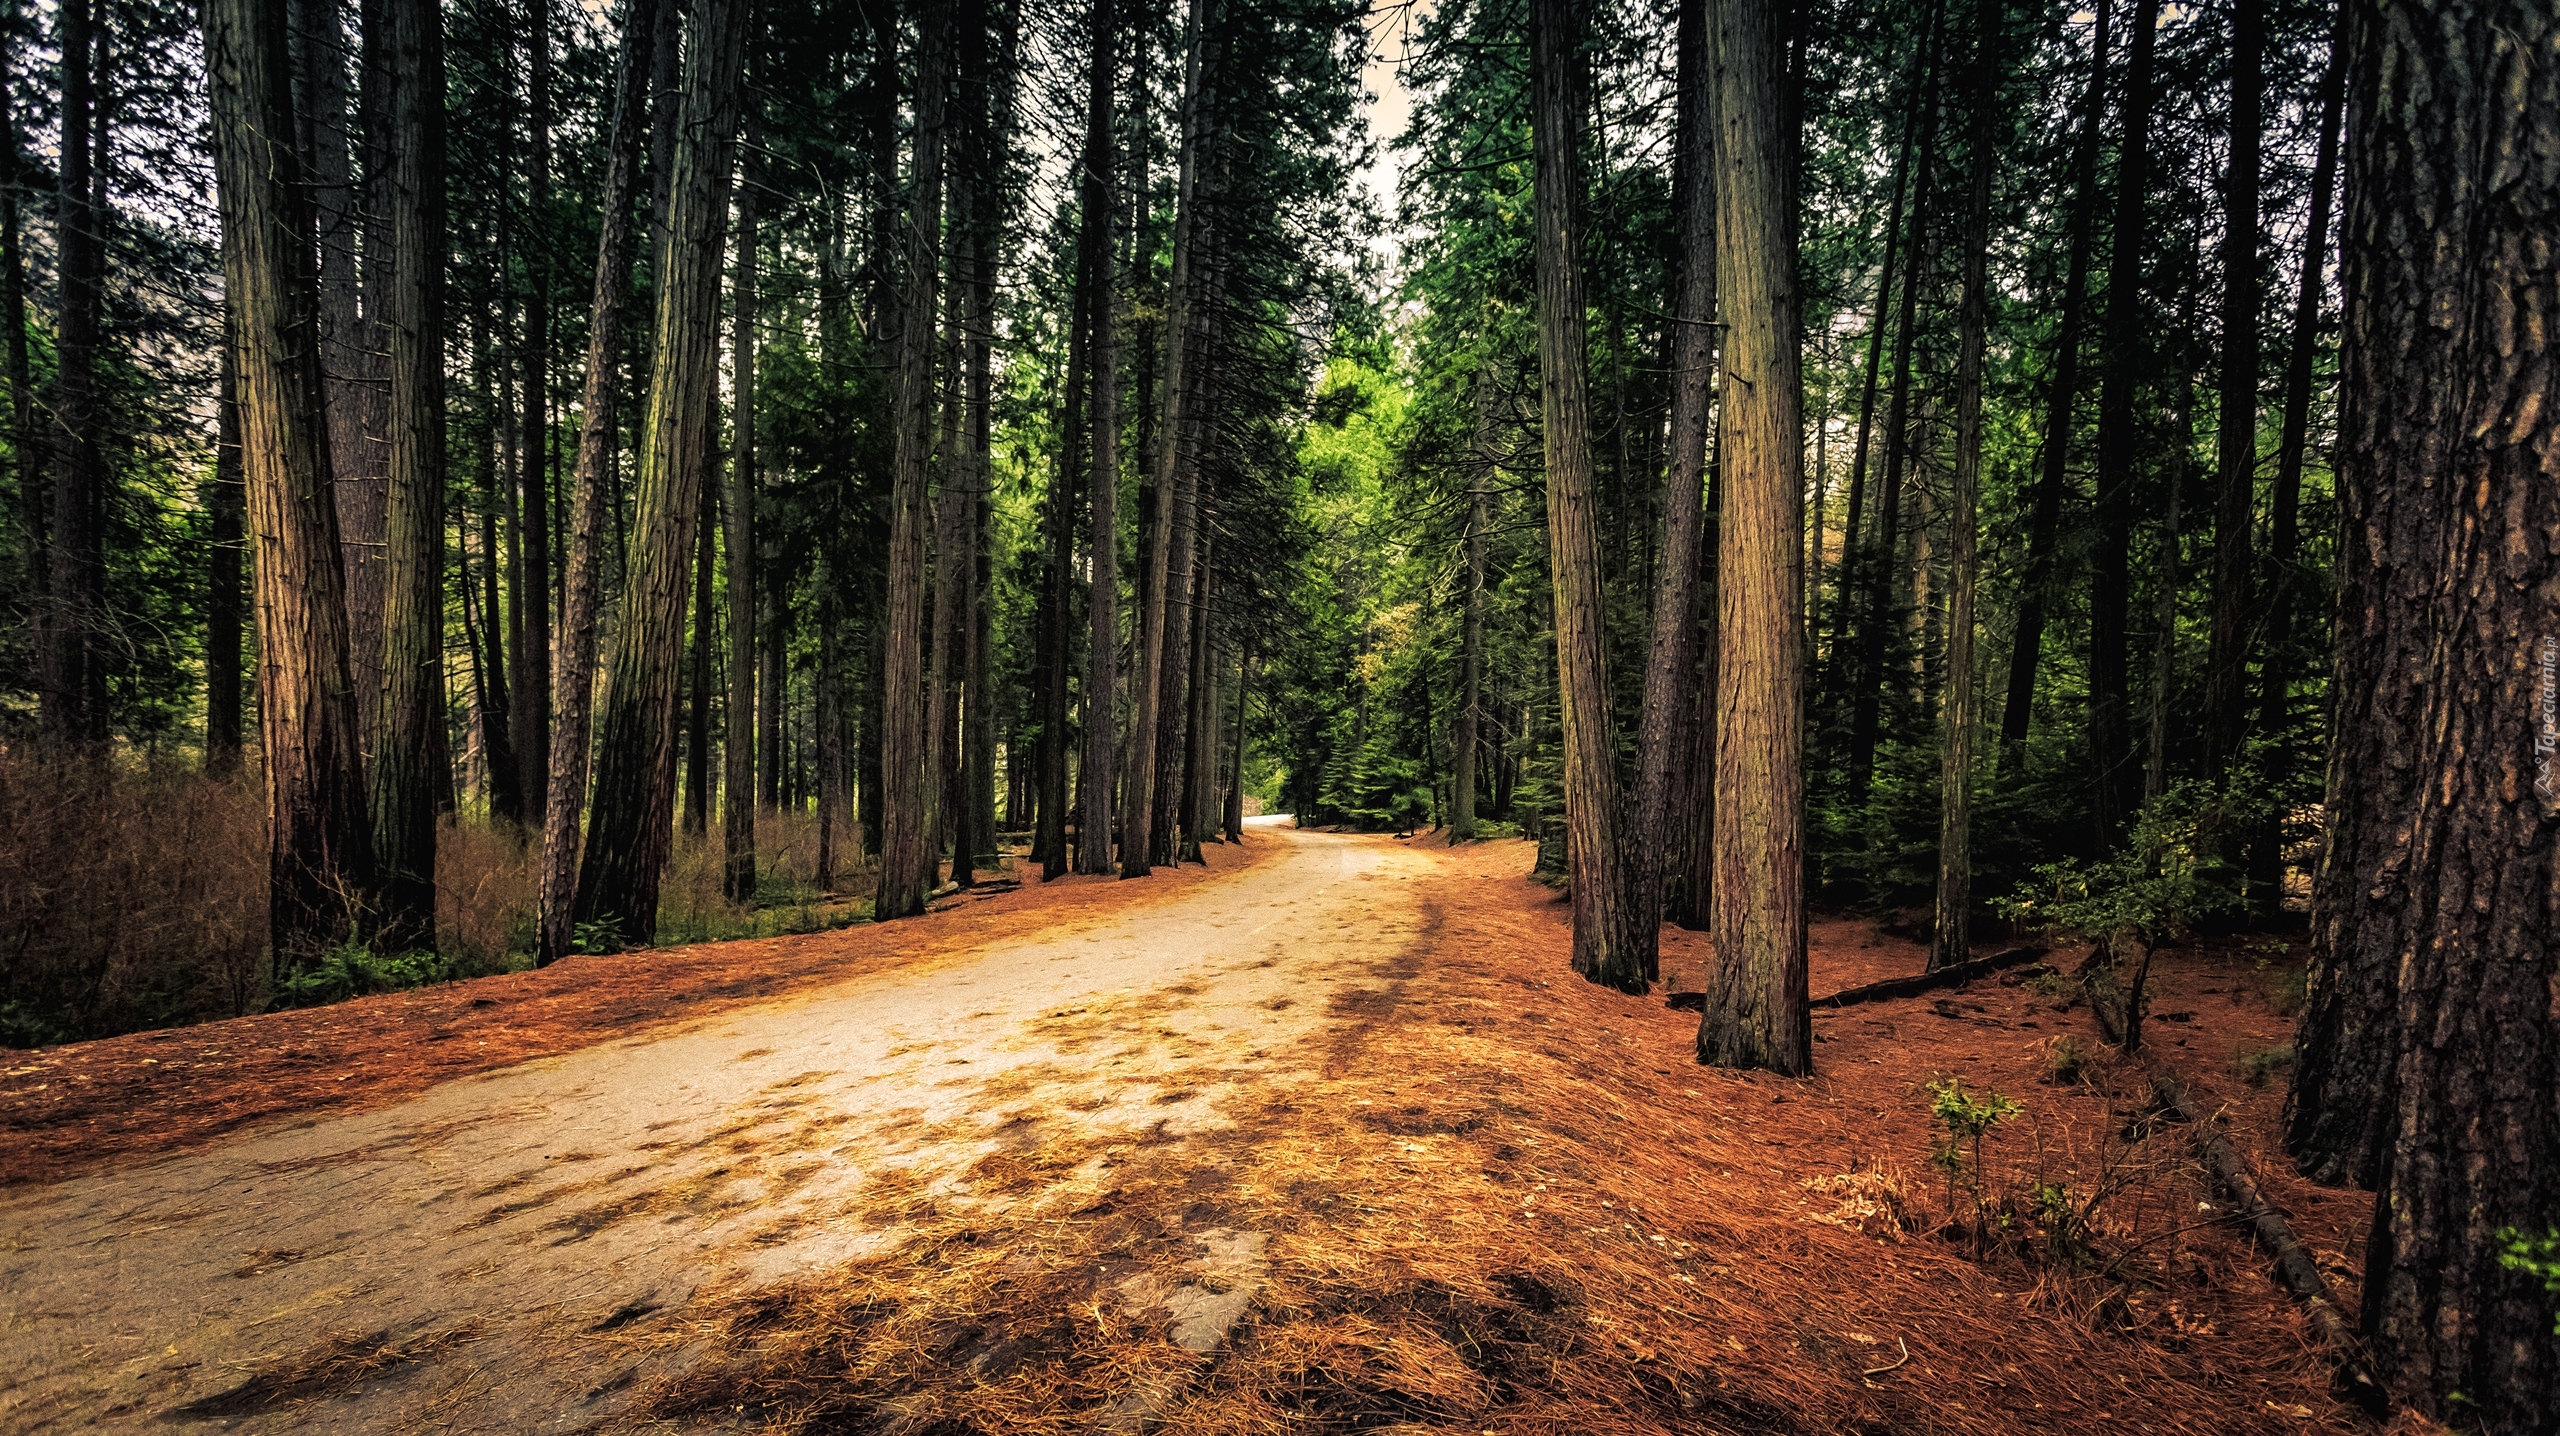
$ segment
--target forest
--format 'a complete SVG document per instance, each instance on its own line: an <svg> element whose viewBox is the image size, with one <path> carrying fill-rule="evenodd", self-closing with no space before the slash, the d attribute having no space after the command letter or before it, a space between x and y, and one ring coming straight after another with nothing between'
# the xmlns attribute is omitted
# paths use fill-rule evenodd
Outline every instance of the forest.
<svg viewBox="0 0 2560 1436"><path fill-rule="evenodd" d="M2508 0L0 0L0 1056L0 1263L26 1307L0 1326L1 1428L247 1419L253 1429L523 1428L541 1420L804 1431L2560 1431L2560 8ZM494 1286L331 1285L315 1253L390 1252Z"/></svg>

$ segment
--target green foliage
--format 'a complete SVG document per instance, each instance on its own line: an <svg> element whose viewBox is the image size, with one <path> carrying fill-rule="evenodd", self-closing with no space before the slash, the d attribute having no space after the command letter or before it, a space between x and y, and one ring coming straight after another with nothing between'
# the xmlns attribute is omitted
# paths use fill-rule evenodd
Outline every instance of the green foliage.
<svg viewBox="0 0 2560 1436"><path fill-rule="evenodd" d="M2001 914L2031 930L2076 935L2120 958L2147 954L2166 941L2184 934L2200 916L2237 909L2242 895L2209 856L2216 837L2232 830L2236 805L2199 784L2181 782L2144 807L2123 847L2092 864L2069 858L2035 867L2035 880L1994 904Z"/></svg>
<svg viewBox="0 0 2560 1436"><path fill-rule="evenodd" d="M410 989L479 974L462 970L454 959L430 949L382 955L362 942L344 941L324 949L316 959L296 970L279 974L274 982L276 1007L312 1006L380 992Z"/></svg>
<svg viewBox="0 0 2560 1436"><path fill-rule="evenodd" d="M2024 1110L2023 1105L1990 1089L1969 1094L1960 1078L1952 1077L1929 1083L1933 1123L1945 1129L1946 1136L1933 1146L1929 1162L1947 1174L1950 1212L1954 1213L1960 1189L1971 1197L1975 1235L1979 1239L1988 1207L1983 1179L1982 1150L1985 1138L2000 1123Z"/></svg>
<svg viewBox="0 0 2560 1436"><path fill-rule="evenodd" d="M2551 1228L2542 1236L2529 1236L2512 1227L2506 1227L2497 1234L2503 1248L2499 1258L2502 1268L2541 1281L2547 1294L2560 1295L2560 1227ZM2560 1335L2560 1311L2554 1311L2554 1333Z"/></svg>

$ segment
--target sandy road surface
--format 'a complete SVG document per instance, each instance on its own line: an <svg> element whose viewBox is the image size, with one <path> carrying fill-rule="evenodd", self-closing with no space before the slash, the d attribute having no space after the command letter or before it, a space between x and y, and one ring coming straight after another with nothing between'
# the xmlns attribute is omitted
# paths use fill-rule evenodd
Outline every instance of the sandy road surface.
<svg viewBox="0 0 2560 1436"><path fill-rule="evenodd" d="M764 1280L900 1242L877 1197L885 1188L922 1193L946 1208L1008 1199L972 1193L968 1169L1036 1124L1164 1146L1220 1130L1228 1103L1314 1072L1329 995L1425 942L1440 916L1409 882L1429 873L1430 858L1382 839L1333 837L1256 824L1278 855L1160 903L1083 917L913 976L890 970L705 1022L450 1083L397 1107L264 1134L0 1197L0 1431L59 1431L178 1422L251 1430L566 1430L610 1419L635 1383L603 1333L680 1308L697 1291L734 1280ZM1249 1295L1260 1236L1220 1230L1200 1234L1201 1262L1227 1269L1197 1290L1143 1290L1130 1299L1186 1344L1212 1342Z"/></svg>

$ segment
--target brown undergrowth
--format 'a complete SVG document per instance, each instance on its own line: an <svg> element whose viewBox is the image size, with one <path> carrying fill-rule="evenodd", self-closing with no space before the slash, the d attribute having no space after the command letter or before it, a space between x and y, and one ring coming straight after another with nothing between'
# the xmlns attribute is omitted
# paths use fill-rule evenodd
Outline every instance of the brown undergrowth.
<svg viewBox="0 0 2560 1436"><path fill-rule="evenodd" d="M1210 846L1208 865L1159 870L1144 883L1082 877L961 893L921 920L803 935L568 959L538 971L502 974L309 1008L7 1054L0 1070L0 1185L56 1180L141 1155L180 1150L276 1119L300 1120L380 1107L443 1081L630 1037L820 987L863 972L968 958L981 944L1063 925L1103 921L1254 861L1265 848Z"/></svg>
<svg viewBox="0 0 2560 1436"><path fill-rule="evenodd" d="M1980 1433L2109 1431L2239 1433L2366 1429L2336 1401L2297 1315L2120 1066L2094 1055L2078 1076L2047 1082L2053 1044L2083 1023L2028 980L1818 1018L1820 1072L1803 1081L1700 1070L1689 1057L1693 1018L1571 978L1560 905L1518 876L1526 849L1498 843L1458 854L1424 889L1432 931L1341 991L1297 1078L1242 1089L1215 1123L1188 1136L1085 1132L1063 1110L1017 1112L1011 1141L957 1173L898 1173L841 1218L897 1239L884 1249L803 1277L709 1294L682 1312L614 1331L637 1391L628 1422L941 1436L1020 1432ZM1948 1199L1924 1173L1933 1138L1926 1082L1951 1075L2025 1105L1985 1143L1982 1186L2003 1197L2036 1178L2109 1194L2079 1260L1948 1221ZM1917 964L1920 951L1826 926L1814 969L1825 990ZM1249 1309L1213 1352L1179 1346L1174 1292L1246 1292ZM1702 943L1667 933L1665 963L1704 972ZM1261 1257L1247 1269L1209 1260L1249 1235Z"/></svg>

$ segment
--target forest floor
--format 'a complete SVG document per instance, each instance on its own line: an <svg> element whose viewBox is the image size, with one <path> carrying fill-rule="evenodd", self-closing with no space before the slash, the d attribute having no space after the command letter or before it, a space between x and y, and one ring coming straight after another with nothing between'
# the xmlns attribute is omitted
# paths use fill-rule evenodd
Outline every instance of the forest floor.
<svg viewBox="0 0 2560 1436"><path fill-rule="evenodd" d="M827 1430L934 1436L1028 1432L2282 1432L2371 1429L2337 1402L2298 1312L2228 1217L2178 1131L2149 1121L2143 1085L2049 973L1817 1014L1817 1075L1801 1081L1697 1068L1692 1014L1583 983L1566 969L1566 905L1526 878L1531 846L1311 833L1256 822L1245 845L1149 883L1027 883L916 922L606 959L304 1011L19 1055L0 1096L0 1430L197 1424L258 1431ZM2164 952L2154 978L2152 1040L2228 1127L2351 1306L2368 1198L2307 1187L2272 1152L2282 1078L2250 1086L2240 1059L2289 1040L2280 980L2297 955L2259 938ZM1952 1075L2025 1104L1984 1143L1982 1238L1970 1187L1933 1168L1929 1081ZM1867 922L1816 925L1815 992L1918 970L1923 949ZM2079 1260L2047 1256L2027 1191L2037 1177L2101 1201ZM1665 930L1666 986L1691 987L1708 966L1701 938ZM2057 1078L2063 1038L2090 1060Z"/></svg>

